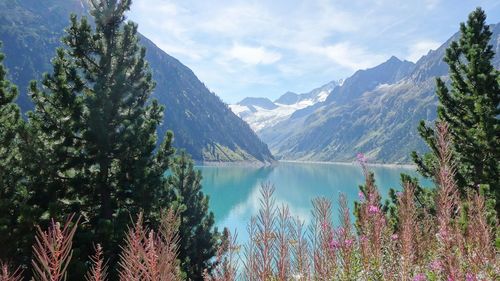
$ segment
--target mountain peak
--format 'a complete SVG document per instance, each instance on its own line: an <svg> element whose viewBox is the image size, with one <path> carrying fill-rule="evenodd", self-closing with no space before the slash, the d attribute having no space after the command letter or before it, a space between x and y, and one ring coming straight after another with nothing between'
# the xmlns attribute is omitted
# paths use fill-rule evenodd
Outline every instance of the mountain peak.
<svg viewBox="0 0 500 281"><path fill-rule="evenodd" d="M405 60L403 61L395 56L391 56L388 60L374 67L362 70L359 70L350 77L345 80L342 85L333 89L333 93L328 96L326 100L327 103L336 102L348 102L358 97L367 91L375 89L378 85L385 84L391 84L405 77L412 72L415 67L415 63Z"/></svg>
<svg viewBox="0 0 500 281"><path fill-rule="evenodd" d="M296 93L289 91L287 92L274 101L276 103L282 104L286 104L288 105L296 103L299 99L299 95Z"/></svg>
<svg viewBox="0 0 500 281"><path fill-rule="evenodd" d="M400 59L393 55L385 62L402 62Z"/></svg>

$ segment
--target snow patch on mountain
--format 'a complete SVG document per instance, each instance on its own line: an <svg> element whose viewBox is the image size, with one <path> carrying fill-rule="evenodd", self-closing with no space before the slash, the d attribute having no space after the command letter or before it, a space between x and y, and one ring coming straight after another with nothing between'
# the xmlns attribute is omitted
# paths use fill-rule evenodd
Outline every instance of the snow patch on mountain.
<svg viewBox="0 0 500 281"><path fill-rule="evenodd" d="M283 95L272 103L273 107L269 106L267 100L264 107L263 98L247 98L236 104L229 105L230 109L237 115L249 124L252 129L257 133L261 130L265 128L271 127L289 118L296 111L325 101L335 87L341 84L342 80L338 81L333 81L319 88L315 89L310 92L302 94L296 94L292 92L288 92Z"/></svg>
<svg viewBox="0 0 500 281"><path fill-rule="evenodd" d="M272 126L286 119L292 115L296 111L300 109L304 108L313 104L312 101L302 101L293 105L275 104L278 106L276 108L271 110L256 106L248 107L250 106L242 106L237 104L233 105L230 105L231 110L250 125L250 126L256 133L264 128Z"/></svg>

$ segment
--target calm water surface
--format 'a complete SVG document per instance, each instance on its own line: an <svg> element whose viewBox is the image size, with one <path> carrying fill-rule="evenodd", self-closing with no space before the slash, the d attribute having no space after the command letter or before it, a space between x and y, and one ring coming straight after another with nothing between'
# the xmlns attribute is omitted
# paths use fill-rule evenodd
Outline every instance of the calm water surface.
<svg viewBox="0 0 500 281"><path fill-rule="evenodd" d="M219 228L227 227L232 231L237 230L240 243L245 242L248 237L246 230L247 224L252 216L258 213L260 195L259 190L262 183L269 182L275 186L275 197L277 204L287 203L292 214L299 217L307 223L311 220L312 199L319 197L326 197L333 200L335 212L339 194L344 193L352 209L354 201L358 199L358 186L364 182L361 168L356 165L299 163L286 163L282 162L272 167L220 167L198 166L203 176L203 191L210 196L210 208L215 213L216 223ZM370 169L375 173L376 183L382 195L386 196L390 188L400 189L400 173L407 173L415 176L419 175L412 169L388 167L371 167ZM427 186L432 185L431 181L420 179Z"/></svg>

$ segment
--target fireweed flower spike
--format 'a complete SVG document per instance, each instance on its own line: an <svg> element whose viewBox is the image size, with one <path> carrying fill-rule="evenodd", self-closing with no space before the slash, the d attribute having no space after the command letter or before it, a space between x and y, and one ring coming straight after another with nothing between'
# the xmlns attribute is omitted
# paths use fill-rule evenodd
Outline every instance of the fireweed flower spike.
<svg viewBox="0 0 500 281"><path fill-rule="evenodd" d="M426 274L420 273L416 275L415 276L413 280L414 281L426 281L427 279L425 275Z"/></svg>
<svg viewBox="0 0 500 281"><path fill-rule="evenodd" d="M371 214L375 214L379 213L380 209L377 206L371 205L369 207L369 213Z"/></svg>
<svg viewBox="0 0 500 281"><path fill-rule="evenodd" d="M358 192L358 196L360 200L360 201L364 201L366 199L364 193L361 191Z"/></svg>
<svg viewBox="0 0 500 281"><path fill-rule="evenodd" d="M358 153L356 157L358 162L362 165L365 165L368 161L366 157L363 153Z"/></svg>

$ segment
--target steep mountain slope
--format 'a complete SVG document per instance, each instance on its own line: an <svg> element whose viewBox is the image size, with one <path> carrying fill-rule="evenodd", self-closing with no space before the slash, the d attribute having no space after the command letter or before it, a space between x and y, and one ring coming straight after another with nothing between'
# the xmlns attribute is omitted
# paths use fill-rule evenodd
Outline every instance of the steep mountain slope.
<svg viewBox="0 0 500 281"><path fill-rule="evenodd" d="M272 152L281 159L328 161L351 161L358 152L364 152L372 161L390 163L410 163L409 155L412 150L422 151L426 149L417 132L417 125L420 120L433 121L436 117L437 98L435 94L435 76L447 76L448 66L442 61L446 47L457 38L456 34L435 51L431 51L414 64L392 57L386 62L374 68L359 71L345 81L342 86L335 88L325 101L312 107L299 110L283 121L258 133L270 147ZM494 34L491 43L498 52L500 48L500 24L491 27ZM500 68L499 54L495 59L495 67Z"/></svg>
<svg viewBox="0 0 500 281"><path fill-rule="evenodd" d="M231 110L249 124L254 131L258 133L265 128L271 127L288 118L296 111L304 108L309 107L326 100L328 96L340 83L336 81L332 81L310 92L302 94L298 94L291 92L287 92L273 102L266 98L246 98L236 104L230 106Z"/></svg>
<svg viewBox="0 0 500 281"><path fill-rule="evenodd" d="M153 96L166 107L164 124L158 129L161 137L167 129L173 130L175 135L174 146L187 150L196 160L211 161L257 161L268 162L274 160L268 148L255 134L246 123L236 116L215 94L210 92L189 68L164 52L143 36L140 41L147 49L147 58L151 66L157 85ZM3 50L7 57L5 61L12 79L19 87L21 92L18 102L24 112L32 108L26 89L29 81L33 79L40 80L42 72L51 71L50 60L55 54L55 48L61 45L59 39L63 34L63 30L69 23L69 14L73 12L82 15L87 14L87 9L82 0L0 0L0 39L4 45Z"/></svg>

